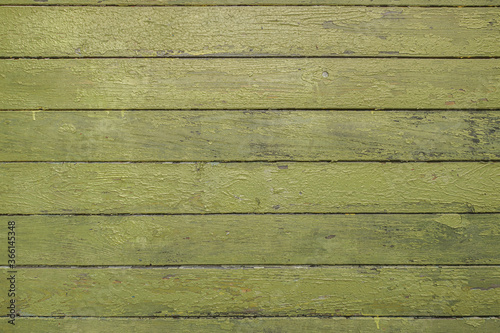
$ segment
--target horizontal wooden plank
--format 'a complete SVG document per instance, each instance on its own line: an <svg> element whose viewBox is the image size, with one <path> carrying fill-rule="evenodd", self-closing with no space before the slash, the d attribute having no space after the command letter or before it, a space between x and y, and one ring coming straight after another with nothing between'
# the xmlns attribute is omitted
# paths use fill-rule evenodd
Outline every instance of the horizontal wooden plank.
<svg viewBox="0 0 500 333"><path fill-rule="evenodd" d="M261 59L250 58L240 59L203 59L138 58L130 59L0 59L0 109L240 109L285 109L289 108L350 109L366 108L393 109L439 109L476 108L489 109L500 108L500 59L326 59L311 58Z"/></svg>
<svg viewBox="0 0 500 333"><path fill-rule="evenodd" d="M170 111L0 111L0 160L7 161L255 161L263 160L326 161L388 161L498 160L500 156L500 113L496 111L233 111Z"/></svg>
<svg viewBox="0 0 500 333"><path fill-rule="evenodd" d="M265 268L164 268L154 269L110 268L18 268L15 278L20 287L16 295L17 309L21 316L245 316L351 316L355 315L382 316L498 316L500 312L500 268L491 266L461 267L378 267L374 266L356 267L330 267L303 268L287 267ZM9 274L5 268L1 270L0 286L6 291ZM7 300L7 293L2 293L0 299L4 305Z"/></svg>
<svg viewBox="0 0 500 333"><path fill-rule="evenodd" d="M430 8L416 7L412 8L343 6L324 7L320 6L308 7L226 7L209 7L0 7L0 13L3 23L0 27L0 56L15 57L100 57L237 56L345 56L474 57L500 56L500 8L460 8L438 7Z"/></svg>
<svg viewBox="0 0 500 333"><path fill-rule="evenodd" d="M191 215L145 216L11 216L7 218L16 222L17 246L17 265L157 265L258 264L428 264L500 264L500 245L497 240L500 235L500 214L422 214L400 215L396 214L354 215L280 215ZM0 253L1 263L7 264L7 248Z"/></svg>
<svg viewBox="0 0 500 333"><path fill-rule="evenodd" d="M15 330L3 323L6 332L25 332L52 333L56 331L77 332L128 332L133 326L133 332L144 333L172 331L177 332L275 332L329 332L333 331L350 332L360 332L371 331L379 329L383 332L398 332L419 333L423 331L428 332L492 332L500 330L500 320L496 318L456 318L452 319L434 318L416 319L418 318L378 317L366 318L362 317L342 318L208 318L197 319L185 318L140 318L38 318L22 317L16 319Z"/></svg>
<svg viewBox="0 0 500 333"><path fill-rule="evenodd" d="M67 163L0 163L0 213L7 214L84 213L254 213L302 213L306 212L323 213L434 213L499 212L500 163L454 162L436 163L291 163Z"/></svg>
<svg viewBox="0 0 500 333"><path fill-rule="evenodd" d="M193 5L197 6L204 5L306 5L350 5L377 6L381 5L388 6L481 6L498 6L497 0L0 0L0 5L34 5L38 6L57 5L92 5L97 6L118 5L133 6L137 5L144 6L162 6Z"/></svg>

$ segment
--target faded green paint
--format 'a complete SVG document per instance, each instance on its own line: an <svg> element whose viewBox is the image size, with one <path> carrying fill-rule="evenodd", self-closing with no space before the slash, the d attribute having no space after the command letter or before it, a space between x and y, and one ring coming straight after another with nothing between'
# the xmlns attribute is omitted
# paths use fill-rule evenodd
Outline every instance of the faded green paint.
<svg viewBox="0 0 500 333"><path fill-rule="evenodd" d="M0 112L0 160L5 161L246 161L271 160L316 161L340 160L347 161L399 160L406 161L477 160L498 160L500 156L500 114L496 111L278 111L170 111L42 111L38 112L26 111Z"/></svg>
<svg viewBox="0 0 500 333"><path fill-rule="evenodd" d="M356 315L375 316L379 315L400 316L497 316L500 312L500 268L488 266L462 267L384 267L371 266L357 267L348 266L301 268L283 266L264 268L152 268L147 269L119 268L18 268L16 275L20 285L17 301L20 316L205 316L352 316ZM3 268L1 272L0 287L6 291L8 270ZM6 293L1 293L2 305L6 300Z"/></svg>
<svg viewBox="0 0 500 333"><path fill-rule="evenodd" d="M287 5L359 5L376 6L380 5L389 6L494 6L498 5L497 0L0 0L0 4L6 5L18 5L22 4L42 6L45 5L96 5L100 6L113 5L127 5L132 6L137 5L160 6L191 5L278 5L282 6Z"/></svg>
<svg viewBox="0 0 500 333"><path fill-rule="evenodd" d="M17 265L47 265L48 267L17 267L17 329L24 332L83 331L297 331L368 331L439 332L498 331L498 318L455 318L500 315L500 283L498 214L458 214L500 212L500 162L476 163L499 158L498 113L500 106L500 59L461 59L457 58L500 56L499 8L445 8L440 6L472 6L499 5L491 0L371 0L144 0L140 5L225 4L370 5L366 7L106 7L101 5L135 5L138 0L0 0L0 4L34 4L38 7L0 7L0 57L153 57L148 59L1 59L0 69L0 160L15 163L0 163L0 214L59 214L63 215L3 216L17 222ZM364 318L250 318L144 319L138 317L257 316L368 316ZM221 59L225 56L342 56L338 58ZM331 111L337 109L433 109L429 112ZM130 161L147 163L26 163L22 161ZM229 109L288 109L326 109L330 111L225 111ZM438 161L442 163L374 163L369 160ZM1 268L0 290L8 290L8 269ZM454 320L400 318L396 316L450 316ZM121 214L159 213L154 216L91 216L98 213ZM436 214L283 214L278 213L432 213ZM401 59L393 57L451 57L456 59ZM43 7L43 5L97 5L101 7ZM144 268L110 268L106 265L138 265ZM5 310L8 294L1 292L0 303ZM4 316L0 331L11 331ZM150 265L190 265L186 267L146 267ZM347 160L355 163L327 163L323 160ZM296 162L246 163L258 161L287 160ZM174 109L210 109L219 111L178 111ZM182 56L216 57L209 59L186 59ZM276 213L208 215L204 213ZM312 264L352 266L292 266ZM422 5L442 8L403 8ZM396 8L378 8L373 5L400 6ZM260 267L222 265L277 265ZM6 250L0 256L6 264Z"/></svg>
<svg viewBox="0 0 500 333"><path fill-rule="evenodd" d="M84 213L303 213L307 212L326 213L430 213L499 212L500 163L454 162L432 163L292 163L59 163L0 163L0 214Z"/></svg>
<svg viewBox="0 0 500 333"><path fill-rule="evenodd" d="M425 8L421 7L409 8L344 6L336 7L215 7L0 7L0 56L23 57L100 57L119 56L123 57L206 56L378 56L459 57L482 56L500 56L500 8Z"/></svg>
<svg viewBox="0 0 500 333"><path fill-rule="evenodd" d="M234 109L285 108L356 109L360 108L397 109L420 109L424 108L447 109L494 109L500 107L500 59L362 59L302 58L268 59L249 58L241 59L187 59L149 58L148 59L0 59L0 109Z"/></svg>
<svg viewBox="0 0 500 333"><path fill-rule="evenodd" d="M23 317L17 319L15 331L4 324L0 323L6 332L47 333L52 333L56 331L67 332L131 332L146 333L183 332L187 333L198 332L295 332L299 333L308 332L362 332L375 331L379 329L383 332L401 332L410 333L433 332L452 332L456 333L469 332L495 332L500 330L500 320L496 318L457 318L452 320L440 318L426 318L428 319L375 317L367 318L354 317L348 318L232 318L205 318L201 319L181 318L176 319L168 318L74 318L35 318Z"/></svg>
<svg viewBox="0 0 500 333"><path fill-rule="evenodd" d="M451 264L500 264L498 239L500 235L499 214L430 214L320 215L316 214L266 215L243 214L239 215L185 215L149 216L9 216L17 225L18 265L66 265L70 266L113 265L146 265L271 264L319 264L323 265L378 264L388 265ZM7 262L7 250L0 252L0 259L4 266Z"/></svg>

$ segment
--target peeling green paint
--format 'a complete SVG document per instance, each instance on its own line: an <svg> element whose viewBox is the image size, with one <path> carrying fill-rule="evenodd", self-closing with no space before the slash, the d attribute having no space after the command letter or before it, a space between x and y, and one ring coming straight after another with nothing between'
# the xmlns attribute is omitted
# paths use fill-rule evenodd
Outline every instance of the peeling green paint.
<svg viewBox="0 0 500 333"><path fill-rule="evenodd" d="M258 264L275 265L351 265L367 264L390 265L459 265L480 264L499 265L499 214L357 214L353 215L307 214L226 214L220 215L88 216L10 216L16 222L19 230L18 249L18 265L66 265L70 266L115 265L233 265ZM0 262L7 263L7 251L0 252Z"/></svg>
<svg viewBox="0 0 500 333"><path fill-rule="evenodd" d="M0 0L0 4L7 5L17 5L21 4L30 5L96 5L100 6L113 5L119 5L134 6L138 5L159 6L194 5L200 6L213 5L277 5L281 6L286 5L339 5L396 6L473 6L493 6L497 4L495 0Z"/></svg>
<svg viewBox="0 0 500 333"><path fill-rule="evenodd" d="M296 268L292 267L242 268L155 268L145 269L123 268L18 268L18 277L24 287L19 290L18 303L21 315L54 316L152 316L156 317L173 316L343 316L375 316L387 314L394 316L493 316L500 312L499 295L500 270L497 266L453 267L421 267L337 266L331 267ZM7 269L2 269L0 286L5 289ZM6 295L2 294L0 298L4 303Z"/></svg>
<svg viewBox="0 0 500 333"><path fill-rule="evenodd" d="M186 332L285 331L494 332L499 330L500 296L499 246L500 176L498 124L500 60L500 56L499 11L494 0L144 0L0 0L0 134L0 213L17 223L17 332L125 332ZM6 266L1 270L0 289L7 290ZM0 261L7 264L6 242L2 243ZM0 292L0 302L5 309L8 293ZM215 7L175 7L179 5L220 5ZM4 319L0 331L13 331ZM240 4L276 6L219 6Z"/></svg>
<svg viewBox="0 0 500 333"><path fill-rule="evenodd" d="M374 331L374 319L356 317L344 318L340 317L326 318L204 318L200 319L180 318L87 318L27 318L18 318L15 331L7 328L5 332L52 333L56 331L75 332L79 331L90 332L121 332L129 330L133 327L134 332L166 332L166 331L187 333L196 332L276 332L330 332L334 331L345 332L357 332ZM419 333L423 331L430 332L496 332L500 327L499 318L474 318L460 319L428 318L424 319L416 318L376 317L381 331Z"/></svg>
<svg viewBox="0 0 500 333"><path fill-rule="evenodd" d="M291 58L277 59L239 58L171 59L165 58L135 59L0 59L0 109L241 109L312 109L495 109L500 107L500 59L417 59ZM326 79L322 74L325 70L330 74Z"/></svg>
<svg viewBox="0 0 500 333"><path fill-rule="evenodd" d="M260 163L222 163L215 165L206 163L0 163L0 214L54 214L151 213L370 213L443 213L500 212L500 199L498 192L500 177L500 163L459 162L433 163L307 163L287 162L287 168L280 168L282 163Z"/></svg>
<svg viewBox="0 0 500 333"><path fill-rule="evenodd" d="M468 226L469 222L466 218L462 218L462 215L456 214L443 214L445 215L440 215L435 221L439 223L443 224L455 229L458 228L463 228Z"/></svg>
<svg viewBox="0 0 500 333"><path fill-rule="evenodd" d="M500 159L500 114L496 111L386 111L382 112L360 111L275 111L152 111L41 111L34 113L27 111L0 111L0 159L4 161L222 161L290 160L299 161L356 161L391 160L412 161L495 160Z"/></svg>
<svg viewBox="0 0 500 333"><path fill-rule="evenodd" d="M3 23L0 27L0 56L21 57L108 57L112 56L127 57L240 56L312 56L457 57L491 57L500 55L500 8L476 8L418 7L414 8L342 6L310 7L299 6L259 7L220 6L212 7L49 7L0 7L0 13Z"/></svg>

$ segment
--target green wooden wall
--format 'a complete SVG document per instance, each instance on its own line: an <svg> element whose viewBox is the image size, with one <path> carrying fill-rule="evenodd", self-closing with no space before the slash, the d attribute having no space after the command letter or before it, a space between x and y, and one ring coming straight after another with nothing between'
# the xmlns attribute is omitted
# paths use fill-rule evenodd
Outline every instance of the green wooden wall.
<svg viewBox="0 0 500 333"><path fill-rule="evenodd" d="M491 0L0 0L0 279L0 332L500 332L500 1Z"/></svg>

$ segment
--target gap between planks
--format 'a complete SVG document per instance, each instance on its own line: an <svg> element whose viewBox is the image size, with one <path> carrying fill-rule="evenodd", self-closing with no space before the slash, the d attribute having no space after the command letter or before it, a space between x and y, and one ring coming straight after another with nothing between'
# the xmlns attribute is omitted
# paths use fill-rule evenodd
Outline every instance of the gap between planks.
<svg viewBox="0 0 500 333"><path fill-rule="evenodd" d="M293 264L287 264L271 265L267 264L259 265L186 265L94 265L16 265L16 270L23 269L103 269L155 269L159 270L164 269L194 270L201 269L240 270L278 269L287 269L291 270L298 269L344 268L346 269L355 268L379 269L392 268L411 268L411 269L423 267L430 268L454 268L461 267L490 268L500 268L500 265L496 264L410 264L403 264L380 265L368 264L325 264L315 265ZM0 269L7 269L11 270L10 266L0 266Z"/></svg>
<svg viewBox="0 0 500 333"><path fill-rule="evenodd" d="M468 5L466 2L459 5L443 5L427 4L423 5L401 4L395 4L391 3L383 4L357 3L359 4L335 3L324 1L317 1L319 2L308 4L290 2L289 4L267 4L263 3L249 4L170 4L105 4L58 4L36 3L22 4L0 3L0 7L147 7L201 7L288 7L292 6L309 7L317 6L340 7L396 7L429 8L498 8L500 5L483 4L477 5Z"/></svg>
<svg viewBox="0 0 500 333"><path fill-rule="evenodd" d="M0 164L12 164L16 163L31 164L187 164L191 165L202 164L255 164L269 163L271 164L282 163L292 163L296 164L305 163L310 163L349 164L354 163L358 164L369 163L376 163L385 164L389 163L400 164L412 163L429 164L456 163L495 163L500 161L500 159L470 160L432 160L428 161L410 160L329 160L277 160L268 159L264 160L252 160L248 161L242 160L224 160L202 161L1 161Z"/></svg>
<svg viewBox="0 0 500 333"><path fill-rule="evenodd" d="M187 55L185 56L104 56L100 57L94 56L56 56L39 56L33 57L25 56L0 56L0 60L57 60L80 59L94 60L107 59L188 59L423 59L427 60L438 59L450 60L465 59L469 60L480 59L500 59L500 56L454 56L431 56L427 57L421 56L344 56L277 56L257 55L253 56L223 55L207 55L195 56Z"/></svg>
<svg viewBox="0 0 500 333"><path fill-rule="evenodd" d="M473 319L477 318L486 319L500 319L500 316L476 315L478 316L402 316L396 315L372 316L368 315L338 316L321 315L319 314L315 316L296 315L292 316L267 316L263 315L255 316L228 316L220 315L216 316L212 315L202 316L183 316L175 315L170 317L148 316L78 316L72 315L50 316L25 315L17 317L27 320L38 319L56 319L58 320L67 318L68 319L145 319L168 320L175 319L182 320L186 319L201 320L206 320L222 318L227 319L242 320L266 318L266 319L299 318L303 318L342 319L352 320L361 319L372 319L377 318L382 319L395 319L393 318L410 319L428 320L439 319ZM0 316L0 318L9 318L6 316Z"/></svg>
<svg viewBox="0 0 500 333"><path fill-rule="evenodd" d="M213 111L233 112L244 111L253 112L257 112L308 111L328 112L343 111L362 112L362 111L385 112L429 112L454 111L458 112L462 111L467 112L500 112L500 108L462 108L458 109L438 108L354 108L338 108L334 107L322 108L271 108L267 109L257 108L247 108L249 109L233 108L182 108L176 109L154 108L102 108L98 109L92 108L44 108L0 108L0 113L5 112L76 112L92 111L99 112L124 111L133 112L156 112L161 111L165 112L174 111L179 112L202 111L215 112Z"/></svg>
<svg viewBox="0 0 500 333"><path fill-rule="evenodd" d="M61 213L38 213L34 214L0 213L0 216L8 216L12 217L21 216L132 216L179 216L207 216L230 215L238 216L253 215L272 215L276 216L287 215L363 215L432 215L455 214L458 212L410 212L406 213L394 212L350 213L334 213L312 212L279 212L281 213L263 212L254 213L252 212L244 213L240 212L220 213L69 213L65 214ZM464 212L457 214L464 215L491 215L500 214L497 212L480 212L472 213Z"/></svg>

